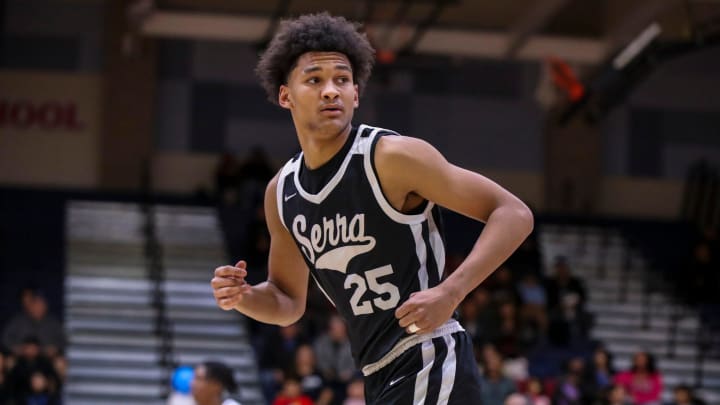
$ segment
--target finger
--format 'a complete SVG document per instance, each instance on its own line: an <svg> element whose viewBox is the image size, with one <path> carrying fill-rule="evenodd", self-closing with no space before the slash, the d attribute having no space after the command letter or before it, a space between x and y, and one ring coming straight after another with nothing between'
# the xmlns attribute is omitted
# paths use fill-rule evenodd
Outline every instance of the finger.
<svg viewBox="0 0 720 405"><path fill-rule="evenodd" d="M216 299L233 297L238 295L242 295L243 291L239 286L232 286L228 287L225 287L213 290L213 294Z"/></svg>
<svg viewBox="0 0 720 405"><path fill-rule="evenodd" d="M232 278L218 277L214 277L211 281L211 288L216 289L231 286L239 286L247 284L245 280L240 278Z"/></svg>
<svg viewBox="0 0 720 405"><path fill-rule="evenodd" d="M223 287L213 290L213 294L215 297L219 297L237 295L243 295L249 293L251 290L251 286L246 283L239 285L235 284L230 286Z"/></svg>
<svg viewBox="0 0 720 405"><path fill-rule="evenodd" d="M214 293L217 303L219 307L225 310L235 309L238 305L244 298L244 297L250 290L250 285L242 285L244 286L236 287L239 291L225 291L217 293L215 291ZM222 295L228 292L228 295Z"/></svg>
<svg viewBox="0 0 720 405"><path fill-rule="evenodd" d="M422 312L418 311L414 311L407 314L403 317L399 319L399 325L403 328L407 328L410 324L415 323L416 323L422 320L423 316Z"/></svg>
<svg viewBox="0 0 720 405"><path fill-rule="evenodd" d="M236 263L235 267L239 268L246 269L247 265L246 261L242 260L241 260Z"/></svg>
<svg viewBox="0 0 720 405"><path fill-rule="evenodd" d="M421 330L420 329L416 324L417 323L412 323L406 328L406 332L409 334L413 334L416 333Z"/></svg>
<svg viewBox="0 0 720 405"><path fill-rule="evenodd" d="M221 266L216 268L214 274L216 277L239 278L243 278L248 274L245 268L236 267L230 266Z"/></svg>
<svg viewBox="0 0 720 405"><path fill-rule="evenodd" d="M431 332L436 328L432 327L423 327L419 325L415 325L418 326L419 330L414 333L418 335L423 334Z"/></svg>
<svg viewBox="0 0 720 405"><path fill-rule="evenodd" d="M416 309L417 304L412 301L412 299L408 299L408 300L404 302L401 306L396 309L395 314L396 319L400 319Z"/></svg>

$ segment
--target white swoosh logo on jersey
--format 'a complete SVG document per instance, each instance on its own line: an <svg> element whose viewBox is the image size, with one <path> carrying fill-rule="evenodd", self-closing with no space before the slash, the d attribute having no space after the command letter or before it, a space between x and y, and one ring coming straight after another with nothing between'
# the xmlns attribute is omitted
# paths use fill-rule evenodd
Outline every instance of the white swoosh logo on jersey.
<svg viewBox="0 0 720 405"><path fill-rule="evenodd" d="M284 201L286 202L295 196L298 193L292 193L294 194L286 195L284 197Z"/></svg>
<svg viewBox="0 0 720 405"><path fill-rule="evenodd" d="M369 238L365 241L368 244L354 245L349 245L336 248L326 252L316 259L315 267L319 269L325 269L338 271L344 274L346 274L348 263L355 257L370 251L374 248L376 243L374 238Z"/></svg>

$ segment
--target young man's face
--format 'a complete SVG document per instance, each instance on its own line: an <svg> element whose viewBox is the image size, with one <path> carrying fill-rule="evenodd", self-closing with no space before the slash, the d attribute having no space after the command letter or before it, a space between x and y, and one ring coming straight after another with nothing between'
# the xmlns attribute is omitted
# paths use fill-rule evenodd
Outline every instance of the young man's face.
<svg viewBox="0 0 720 405"><path fill-rule="evenodd" d="M358 105L358 87L353 81L352 67L347 57L343 54L336 52L308 52L299 57L295 67L289 75L287 84L281 86L279 94L279 103L283 107L291 110L296 127L300 130L308 130L315 134L333 136L349 126L354 110Z"/></svg>

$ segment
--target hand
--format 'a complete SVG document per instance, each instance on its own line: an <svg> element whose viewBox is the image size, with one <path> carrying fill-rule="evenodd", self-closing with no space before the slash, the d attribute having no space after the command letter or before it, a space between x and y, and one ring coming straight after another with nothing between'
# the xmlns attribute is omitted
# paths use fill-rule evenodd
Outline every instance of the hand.
<svg viewBox="0 0 720 405"><path fill-rule="evenodd" d="M246 262L241 260L234 266L222 266L215 269L214 276L211 282L213 290L213 294L219 307L225 310L230 310L235 308L242 300L244 295L250 292L251 286L244 281L247 274L246 266Z"/></svg>
<svg viewBox="0 0 720 405"><path fill-rule="evenodd" d="M451 317L457 305L454 299L442 289L441 285L423 291L412 293L409 299L396 309L395 315L399 320L400 327L405 328L409 334L415 333L420 334L430 332L442 325ZM409 329L413 323L419 330Z"/></svg>

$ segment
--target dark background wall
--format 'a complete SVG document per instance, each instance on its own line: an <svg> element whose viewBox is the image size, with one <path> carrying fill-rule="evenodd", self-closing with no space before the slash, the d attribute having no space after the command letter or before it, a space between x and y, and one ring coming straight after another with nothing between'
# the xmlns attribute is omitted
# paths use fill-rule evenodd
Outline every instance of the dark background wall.
<svg viewBox="0 0 720 405"><path fill-rule="evenodd" d="M538 63L432 57L418 57L390 66L378 66L355 120L390 128L431 141L454 162L475 168L540 172L543 168L543 114L534 99L540 71ZM160 40L158 46L156 149L161 151L214 152L228 151L242 154L254 144L262 145L279 161L295 152L297 146L288 113L267 102L253 75L258 49L248 44L210 41ZM720 46L689 54L663 64L641 82L625 102L615 107L601 124L604 132L604 173L611 175L681 178L692 161L701 158L720 163ZM103 1L6 0L4 29L0 51L0 68L96 72L102 72Z"/></svg>

